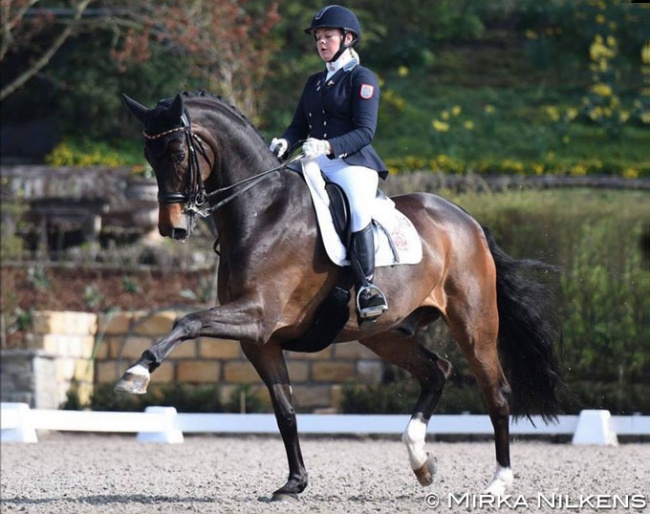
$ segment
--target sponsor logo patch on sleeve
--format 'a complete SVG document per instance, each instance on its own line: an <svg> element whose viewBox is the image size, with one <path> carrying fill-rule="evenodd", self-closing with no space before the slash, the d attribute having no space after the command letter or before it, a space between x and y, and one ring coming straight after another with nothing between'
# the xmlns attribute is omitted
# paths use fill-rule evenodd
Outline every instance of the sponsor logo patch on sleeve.
<svg viewBox="0 0 650 514"><path fill-rule="evenodd" d="M360 90L360 97L367 100L372 98L374 94L374 86L369 84L362 84Z"/></svg>

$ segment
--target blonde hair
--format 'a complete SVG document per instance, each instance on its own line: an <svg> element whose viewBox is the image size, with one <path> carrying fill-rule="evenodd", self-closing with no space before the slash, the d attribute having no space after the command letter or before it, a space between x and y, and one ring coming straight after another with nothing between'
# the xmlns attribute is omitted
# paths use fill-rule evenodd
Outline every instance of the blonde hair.
<svg viewBox="0 0 650 514"><path fill-rule="evenodd" d="M353 58L360 64L360 59L359 55L356 51L355 49L350 47L349 50L352 57Z"/></svg>

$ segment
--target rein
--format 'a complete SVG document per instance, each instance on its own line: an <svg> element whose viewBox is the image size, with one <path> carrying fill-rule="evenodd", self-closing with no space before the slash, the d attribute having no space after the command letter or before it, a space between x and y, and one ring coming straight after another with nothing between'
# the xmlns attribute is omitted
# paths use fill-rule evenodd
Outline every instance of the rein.
<svg viewBox="0 0 650 514"><path fill-rule="evenodd" d="M206 218L216 211L256 185L271 173L284 168L288 165L298 161L305 156L301 153L277 166L231 185L206 193L201 177L196 147L202 155L209 162L208 156L204 146L204 141L191 131L191 125L185 113L181 118L183 125L152 135L143 132L144 137L149 141L159 139L179 131L183 132L190 152L189 163L189 179L188 192L170 192L158 193L158 201L165 204L182 203L186 204L185 211ZM221 194L229 192L241 186L245 186L233 192L213 205L204 207L205 203L211 199ZM193 144L196 139L197 147Z"/></svg>
<svg viewBox="0 0 650 514"><path fill-rule="evenodd" d="M217 203L202 210L198 208L202 205L198 204L195 209L193 205L186 209L198 214L203 217L206 217L256 185L263 179L271 173L284 168L288 165L298 161L304 157L301 153L275 167L260 173L236 183L226 187L218 189L209 193L205 194L205 201L215 196L240 186L245 185L243 188L231 194Z"/></svg>

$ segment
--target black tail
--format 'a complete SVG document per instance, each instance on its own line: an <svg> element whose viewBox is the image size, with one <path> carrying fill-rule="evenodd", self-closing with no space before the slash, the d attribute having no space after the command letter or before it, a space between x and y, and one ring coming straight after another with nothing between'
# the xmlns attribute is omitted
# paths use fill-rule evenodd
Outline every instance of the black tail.
<svg viewBox="0 0 650 514"><path fill-rule="evenodd" d="M497 300L500 324L499 335L499 347L500 355L512 388L511 407L512 414L516 417L538 414L546 421L554 420L560 411L558 394L562 384L557 357L553 345L560 337L559 322L553 312L555 306L552 295L547 285L520 272L529 270L545 272L556 271L555 267L536 260L517 260L507 255L496 243L489 229L483 228L497 269Z"/></svg>

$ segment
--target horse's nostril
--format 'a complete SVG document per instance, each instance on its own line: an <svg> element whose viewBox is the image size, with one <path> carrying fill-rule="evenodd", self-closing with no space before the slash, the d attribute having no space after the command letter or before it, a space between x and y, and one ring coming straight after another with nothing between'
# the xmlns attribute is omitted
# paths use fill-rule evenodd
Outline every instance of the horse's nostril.
<svg viewBox="0 0 650 514"><path fill-rule="evenodd" d="M170 235L173 239L178 240L182 240L187 238L188 237L188 233L186 229L178 228L173 228Z"/></svg>

